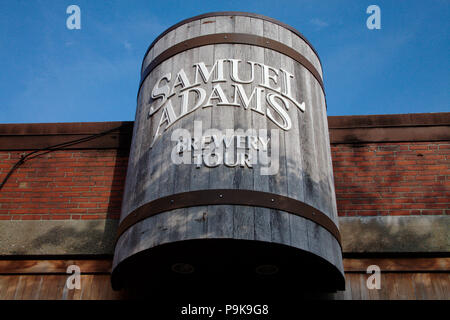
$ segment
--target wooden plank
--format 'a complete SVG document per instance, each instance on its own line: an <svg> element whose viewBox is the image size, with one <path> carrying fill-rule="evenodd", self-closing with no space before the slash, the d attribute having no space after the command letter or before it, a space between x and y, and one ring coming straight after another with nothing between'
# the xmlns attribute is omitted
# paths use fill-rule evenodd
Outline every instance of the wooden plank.
<svg viewBox="0 0 450 320"><path fill-rule="evenodd" d="M292 34L292 48L299 52L300 53L308 59L318 71L320 75L321 77L322 75L322 69L319 60L312 49L309 46L305 41L293 33Z"/></svg>
<svg viewBox="0 0 450 320"><path fill-rule="evenodd" d="M21 299L22 295L23 295L25 278L27 276L21 275L19 275L17 281L14 292L13 298L14 300L18 300Z"/></svg>
<svg viewBox="0 0 450 320"><path fill-rule="evenodd" d="M191 32L192 27L199 24L199 19L182 25L170 31L157 41L153 47L149 51L144 60L143 67L143 71L151 62L151 61L164 51L182 41L198 36L199 34ZM180 38L178 34L181 29L184 34L185 32L185 37Z"/></svg>
<svg viewBox="0 0 450 320"><path fill-rule="evenodd" d="M187 225L186 221L188 209L180 209L170 212L171 218L173 222L170 227L169 238L172 241L176 241L188 238L187 231ZM175 165L173 194L190 191L191 180L191 176L190 172L192 165L186 164ZM199 48L195 48L184 52L180 57L181 61L178 61L178 66L176 66L176 60L173 61L173 73L178 72L180 68L183 68L187 74L189 79L194 79L193 64L195 62L199 59ZM198 36L201 32L201 25L199 19L186 25L186 29L181 29L176 31L176 42L180 42L186 39ZM194 125L193 121L195 116L195 112L183 118L173 125L173 131L179 128L183 128L193 133ZM173 147L175 145L172 141Z"/></svg>
<svg viewBox="0 0 450 320"><path fill-rule="evenodd" d="M415 298L413 281L412 280L412 274L410 273L399 273L401 274L397 274L397 285L398 299L405 300L414 300Z"/></svg>
<svg viewBox="0 0 450 320"><path fill-rule="evenodd" d="M141 90L138 100L138 104L135 121L133 138L125 189L121 217L122 221L127 214L144 203L146 199L150 201L158 197L161 160L161 141L156 141L155 145L153 149L149 149L158 124L154 124L155 120L149 121L148 117L151 88L162 75L163 71L167 69L169 62L165 61L152 71L152 74L144 81L145 90ZM137 181L142 181L142 183L137 183Z"/></svg>
<svg viewBox="0 0 450 320"><path fill-rule="evenodd" d="M81 275L81 289L68 289L66 285L67 275L19 275L0 276L0 296L1 300L57 300L61 299L66 300L94 300L117 299L122 299L125 295L124 291L114 291L111 287L109 275L102 274L90 275Z"/></svg>
<svg viewBox="0 0 450 320"><path fill-rule="evenodd" d="M369 290L367 286L367 278L371 275L359 274L359 289L362 301L363 300L368 300L369 298L369 292L374 290L370 290ZM373 289L375 290L377 289Z"/></svg>
<svg viewBox="0 0 450 320"><path fill-rule="evenodd" d="M450 272L450 258L343 258L344 268L346 272L366 272L368 266L373 265L378 265L382 272L399 271L408 272L439 271Z"/></svg>
<svg viewBox="0 0 450 320"><path fill-rule="evenodd" d="M64 276L62 275L58 275L55 279L55 283L52 284L55 286L55 291L54 291L56 295L55 299L62 300L63 300L66 298L64 294L64 290L67 289L67 283L68 275ZM81 275L81 288L83 288L83 276L85 275Z"/></svg>
<svg viewBox="0 0 450 320"><path fill-rule="evenodd" d="M4 300L6 295L6 289L7 289L9 285L10 277L0 275L0 300Z"/></svg>
<svg viewBox="0 0 450 320"><path fill-rule="evenodd" d="M106 290L108 289L104 287L104 283L101 278L105 276L103 275L96 275L92 277L92 283L90 289L90 300L103 300L105 295L105 288Z"/></svg>
<svg viewBox="0 0 450 320"><path fill-rule="evenodd" d="M418 300L425 300L426 298L424 282L424 273L416 273L412 274L412 279L414 290L415 299Z"/></svg>
<svg viewBox="0 0 450 320"><path fill-rule="evenodd" d="M55 283L58 278L63 277L60 275L43 275L42 278L42 283L39 294L39 299L42 300L51 300L58 299L56 295L56 288Z"/></svg>
<svg viewBox="0 0 450 320"><path fill-rule="evenodd" d="M367 286L367 280L370 275L368 274L366 274L363 278L365 283L364 284L364 289L366 290L368 298L366 299L371 300L380 300L381 298L380 292L381 288L379 289L368 289ZM381 273L381 287L383 284L383 273Z"/></svg>
<svg viewBox="0 0 450 320"><path fill-rule="evenodd" d="M74 300L82 299L87 300L121 299L126 297L126 291L116 292L111 289L109 275L98 274L94 275L82 275L81 284L82 290L70 290L66 287L67 275L21 275L0 276L0 300L14 299L18 300L27 299L53 300L57 299ZM450 298L449 293L450 273L382 273L381 286L380 290L375 289L369 290L366 285L368 274L362 273L351 273L346 275L346 290L335 294L330 298L337 299L353 300L366 299L372 300L385 299L395 300L404 299L408 300L441 299L446 300Z"/></svg>
<svg viewBox="0 0 450 320"><path fill-rule="evenodd" d="M71 265L76 265L80 267L82 274L91 273L109 273L111 270L112 259L87 260L0 260L0 274L38 274L57 273L66 274L67 267ZM445 257L443 258L343 258L345 273L354 272L365 273L369 265L378 265L382 272L448 272L450 269L450 258Z"/></svg>
<svg viewBox="0 0 450 320"><path fill-rule="evenodd" d="M434 274L430 274L431 282L431 284L435 293L435 299L444 300L449 300L450 298L449 290L450 282L450 274L448 273L432 273Z"/></svg>
<svg viewBox="0 0 450 320"><path fill-rule="evenodd" d="M351 290L351 300L360 300L362 299L361 292L361 285L360 274L350 274L345 277L348 278L349 283L349 287Z"/></svg>
<svg viewBox="0 0 450 320"><path fill-rule="evenodd" d="M298 117L298 124L300 136L300 150L302 157L302 176L304 196L304 202L314 207L318 207L318 200L316 196L319 191L316 182L318 180L316 158L316 148L315 143L313 115L314 109L312 108L313 102L311 78L306 69L299 64L295 64L294 76L298 82L300 92L302 92L302 99L305 103L305 112ZM311 221L307 220L305 224L308 238L308 247L311 252L319 255L325 257L322 246L320 246L320 237L317 225Z"/></svg>
<svg viewBox="0 0 450 320"><path fill-rule="evenodd" d="M330 200L329 190L327 190L327 175L333 173L331 168L328 168L324 152L324 144L326 141L326 137L323 126L322 115L322 109L324 107L321 103L321 90L316 80L308 73L305 81L309 82L311 86L312 103L308 106L311 110L312 116L314 136L315 154L316 155L315 160L317 165L315 168L315 176L313 180L316 192L311 196L315 197L315 207L320 210L328 216L332 218L330 207Z"/></svg>
<svg viewBox="0 0 450 320"><path fill-rule="evenodd" d="M314 206L328 216L332 218L332 211L330 189L328 186L328 180L327 175L333 173L332 169L327 166L325 147L326 137L327 135L323 126L322 111L325 107L322 103L321 97L323 93L315 78L307 72L305 79L310 84L311 104L308 105L310 110L304 111L311 113L313 138L312 140L315 147L315 166L311 181L313 185L312 189L314 193L310 193L309 196L314 199ZM318 237L317 241L320 245L319 251L321 256L335 265L341 261L340 252L336 250L332 243L336 241L328 231L320 227L318 230ZM363 288L361 288L361 299L365 299ZM306 200L309 197L305 196Z"/></svg>
<svg viewBox="0 0 450 320"><path fill-rule="evenodd" d="M322 111L322 127L324 131L324 144L323 142L324 150L325 164L327 167L326 181L327 185L327 191L330 198L330 209L329 216L338 226L338 217L337 208L334 179L331 152L330 137L328 129L328 121L325 96L324 97L323 92L319 92L320 102L321 106L323 106Z"/></svg>
<svg viewBox="0 0 450 320"><path fill-rule="evenodd" d="M352 298L351 280L351 277L347 277L347 275L345 281L346 281L344 294L343 295L343 299L346 300L351 300Z"/></svg>
<svg viewBox="0 0 450 320"><path fill-rule="evenodd" d="M325 99L324 94L318 82L315 80L316 86L315 84L317 99L321 109L317 111L319 125L321 132L321 139L320 143L321 149L321 178L320 182L321 188L325 195L322 201L324 205L323 210L334 223L338 224L336 201L334 197L334 187L333 170L331 157L331 153L327 123L327 119Z"/></svg>
<svg viewBox="0 0 450 320"><path fill-rule="evenodd" d="M125 298L124 292L122 291L116 291L112 289L111 284L110 277L107 275L99 275L95 277L99 283L99 287L101 288L101 299L108 300L116 300Z"/></svg>
<svg viewBox="0 0 450 320"><path fill-rule="evenodd" d="M285 141L287 185L287 195L292 198L296 199L300 201L304 201L303 177L302 172L303 171L301 158L302 156L301 151L300 130L298 125L299 121L299 117L303 116L302 112L298 110L295 106L291 106L289 112L291 119L293 125L289 132L285 132ZM289 220L291 243L294 246L305 250L309 250L305 219L294 215L289 215ZM289 46L292 46L292 32L280 26L279 31L280 36L279 41ZM281 67L294 75L295 66L294 61L287 56L281 55ZM297 98L297 101L301 101L301 93L298 87L294 85L292 89L293 96ZM283 81L283 86L286 86L286 81Z"/></svg>
<svg viewBox="0 0 450 320"><path fill-rule="evenodd" d="M254 218L255 208L248 206L234 206L233 217L234 225L233 238L254 240ZM250 72L250 68L246 61L253 60L253 53L252 46L244 45L232 45L232 57L241 60L239 71L239 78L243 80L247 79ZM253 190L255 169L237 166L234 170L233 189ZM252 113L243 108L239 107L234 110L234 127L240 134L247 135L253 133L252 120ZM235 16L235 33L244 33L252 27L250 17ZM256 85L251 85L249 90L246 91L248 96Z"/></svg>
<svg viewBox="0 0 450 320"><path fill-rule="evenodd" d="M6 276L2 275L4 276L0 276L0 300L9 300L13 299L16 287L19 279L19 276Z"/></svg>
<svg viewBox="0 0 450 320"><path fill-rule="evenodd" d="M187 209L186 224L186 238L193 239L206 237L207 233L208 215L208 206L202 206L200 207L192 207ZM208 167L202 166L198 168L194 165L190 165L190 190L203 190L209 188L209 183L210 169ZM197 60L191 61L192 63L203 62L208 66L212 66L214 62L214 45L194 49ZM202 127L209 128L211 124L212 111L211 108L202 108L193 113L194 121L201 121ZM210 34L215 32L215 17L200 20L200 34L203 35ZM211 92L212 88L212 84L208 83L205 87L206 92ZM194 72L192 67L191 72L191 78L194 78ZM195 134L194 129L191 134Z"/></svg>
<svg viewBox="0 0 450 320"><path fill-rule="evenodd" d="M152 47L148 52L145 57L142 64L140 72L143 73L144 71L155 57L154 54L154 48Z"/></svg>
<svg viewBox="0 0 450 320"><path fill-rule="evenodd" d="M111 270L111 259L103 259L99 260L0 260L0 274L35 274L58 273L66 274L67 267L71 265L76 265L80 267L82 273L109 273Z"/></svg>
<svg viewBox="0 0 450 320"><path fill-rule="evenodd" d="M221 206L208 206L208 223L207 227L208 233L208 237L215 238L232 238L234 229L233 220L233 206L229 205ZM211 128L223 130L226 129L234 129L234 112L233 107L224 106L217 107L213 105L212 110ZM235 168L231 168L221 165L210 170L210 188L233 188L233 181ZM215 33L220 33L233 32L235 20L227 16L216 17L215 28ZM232 53L232 46L225 44L219 44L214 46L214 61L221 59L228 59ZM228 86L222 86L223 91L228 98L232 93ZM234 149L234 143L230 148Z"/></svg>
<svg viewBox="0 0 450 320"><path fill-rule="evenodd" d="M275 125L272 121L268 121L267 126L268 130L274 129L278 131L279 140L278 141L279 158L277 159L279 163L279 171L274 175L269 175L269 188L270 192L286 196L288 188L287 183L285 139L285 132ZM272 210L271 221L271 237L273 242L281 243L289 245L291 241L289 218L290 215L276 210ZM264 64L277 68L282 67L280 66L282 55L277 52L268 49L264 49ZM279 26L267 21L264 21L264 37L270 38L279 41Z"/></svg>
<svg viewBox="0 0 450 320"><path fill-rule="evenodd" d="M38 299L38 297L42 282L41 283L42 277L43 276L33 275L28 275L24 276L24 280L23 285L24 283L22 295L20 299L23 300L34 300Z"/></svg>
<svg viewBox="0 0 450 320"><path fill-rule="evenodd" d="M166 170L169 166L170 156L167 160L165 152L167 148L167 141L170 141L170 134L161 132L162 136L157 136L152 148L149 153L149 164L152 174L152 180L144 187L147 191L145 195L145 202L168 195L172 190L172 184L168 184L168 175ZM138 224L141 231L134 231L135 242L140 248L145 249L142 240L151 247L164 243L168 241L169 228L167 218L167 213L163 213L145 220L143 224ZM161 115L163 109L160 109L151 119L153 129L152 135L156 134ZM169 71L172 71L172 59L164 61L161 65L161 76ZM146 237L140 236L141 232L147 232ZM149 170L144 167L139 170Z"/></svg>
<svg viewBox="0 0 450 320"><path fill-rule="evenodd" d="M295 78L299 80L300 89L304 94L303 99L305 103L305 112L302 117L299 118L299 124L301 140L301 147L304 189L305 194L304 196L305 202L316 208L319 207L317 200L313 195L318 194L319 191L315 182L319 180L317 173L316 150L314 131L313 112L313 102L311 78L307 73L306 69L299 65L295 69Z"/></svg>
<svg viewBox="0 0 450 320"><path fill-rule="evenodd" d="M437 278L435 282L435 283L441 287L442 293L442 299L446 300L450 300L450 273L435 273L437 274L432 274Z"/></svg>
<svg viewBox="0 0 450 320"><path fill-rule="evenodd" d="M150 100L151 84L157 80L158 72L161 72L159 67L155 69L155 73L149 76L143 84L143 89L138 97L137 107L133 130L133 136L128 163L127 175L126 179L125 188L122 205L121 220L138 205L145 195L145 190L142 190L135 182L145 178L146 183L149 180L147 175L151 174L151 170L142 171L138 170L140 166L148 168L148 152L146 146L150 145L151 139L151 134L143 135L137 133L142 132L151 132L152 129L150 121L145 121L146 117L142 117L143 113L148 112L146 106Z"/></svg>
<svg viewBox="0 0 450 320"><path fill-rule="evenodd" d="M262 241L271 241L271 220L272 212L270 209L257 207L255 208L254 225L254 233L255 231L254 239ZM261 175L261 167L267 165L262 165L260 157L263 154L259 153L258 158L259 163L255 167L253 180L254 180L253 189L258 191L269 192L269 175ZM255 112L252 112L252 126L256 129L267 129L267 119L266 117ZM264 36L264 29L263 20L260 19L250 18L251 30L260 36ZM262 63L264 63L264 48L253 46L252 51L253 58L251 61ZM261 72L255 72L255 83L261 82Z"/></svg>
<svg viewBox="0 0 450 320"><path fill-rule="evenodd" d="M64 278L66 278L66 284L64 285L63 292L63 300L80 300L81 298L82 293L82 289L75 289L77 288L69 289L67 286L68 275ZM80 283L81 287L84 285L83 280L83 276L81 276Z"/></svg>
<svg viewBox="0 0 450 320"><path fill-rule="evenodd" d="M329 142L328 131L326 124L326 112L324 95L322 89L316 79L310 75L310 80L312 83L315 105L311 105L310 108L314 108L313 116L314 124L314 134L316 141L318 156L317 157L319 181L317 182L320 193L316 195L319 199L319 209L335 222L336 226L338 224L337 217L337 210L334 191L333 170L331 160L331 154ZM335 238L327 231L322 228L321 235L322 249L324 256L342 272L343 272L341 249Z"/></svg>
<svg viewBox="0 0 450 320"><path fill-rule="evenodd" d="M439 297L433 285L433 281L432 274L426 273L423 274L422 273L420 279L421 277L422 282L421 283L422 287L422 291L421 293L424 297L424 299L429 300L435 300Z"/></svg>
<svg viewBox="0 0 450 320"><path fill-rule="evenodd" d="M189 175L183 171L187 168L182 164L177 164L173 162L171 158L172 148L176 143L171 141L172 132L177 129L186 127L190 116L188 116L173 124L169 129L165 131L162 137L162 145L164 146L162 158L164 159L161 169L160 191L159 196L160 198L174 193L185 192L189 190ZM159 219L164 220L163 226L168 230L160 233L159 244L176 241L184 238L185 226L185 214L186 209L180 209L167 212L160 215ZM188 53L185 51L174 56L170 59L171 63L171 72L173 78L182 69L186 69L187 65ZM175 44L184 40L187 36L188 30L187 25L183 25L175 30ZM175 113L179 114L182 108L178 108L178 103L174 102ZM178 97L174 97L173 100L176 101ZM175 79L170 80L175 82Z"/></svg>
<svg viewBox="0 0 450 320"><path fill-rule="evenodd" d="M381 273L381 284L380 295L382 299L392 300L396 299L398 295L397 288L395 284L396 278L396 274L388 273Z"/></svg>
<svg viewBox="0 0 450 320"><path fill-rule="evenodd" d="M82 300L89 300L93 298L92 285L94 277L93 275L83 275L81 279L81 290L82 290L80 298Z"/></svg>

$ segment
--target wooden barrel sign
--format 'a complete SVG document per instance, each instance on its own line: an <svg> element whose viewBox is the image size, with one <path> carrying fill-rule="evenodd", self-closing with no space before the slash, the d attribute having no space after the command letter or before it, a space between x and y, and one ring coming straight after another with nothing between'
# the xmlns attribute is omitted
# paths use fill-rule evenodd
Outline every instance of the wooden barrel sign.
<svg viewBox="0 0 450 320"><path fill-rule="evenodd" d="M237 12L220 12L202 15L182 21L162 33L150 46L144 58L122 208L113 264L112 283L115 289L168 279L193 279L206 282L222 279L243 279L257 283L301 283L302 288L311 287L327 290L339 290L345 287L326 111L326 104L320 59L310 43L295 29L274 19L254 14Z"/></svg>

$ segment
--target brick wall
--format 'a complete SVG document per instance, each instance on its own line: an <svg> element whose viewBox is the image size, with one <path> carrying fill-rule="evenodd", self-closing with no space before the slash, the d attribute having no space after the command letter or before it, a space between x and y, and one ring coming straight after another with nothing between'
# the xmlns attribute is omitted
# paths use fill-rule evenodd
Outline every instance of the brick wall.
<svg viewBox="0 0 450 320"><path fill-rule="evenodd" d="M340 216L410 215L437 215L450 214L450 141L443 142L412 142L390 143L350 144L337 144L331 146L338 211Z"/></svg>
<svg viewBox="0 0 450 320"><path fill-rule="evenodd" d="M40 220L73 219L93 219L118 218L120 214L120 209L128 157L128 153L120 150L69 150L65 151L54 151L41 155L22 164L10 177L0 192L0 220ZM21 154L29 152L17 151L0 151L0 180L1 182L9 170L20 158Z"/></svg>
<svg viewBox="0 0 450 320"><path fill-rule="evenodd" d="M450 211L450 113L433 114L329 117L330 137L338 211L339 216L414 215L448 215ZM26 162L19 167L0 191L0 220L102 219L119 217L128 156L132 123L47 124L0 125L0 182L22 154L29 152L20 150L21 146L28 150L40 148L73 138L103 131L122 125L120 132L87 142L80 146L87 149L73 149L48 152ZM408 142L386 142L395 139Z"/></svg>

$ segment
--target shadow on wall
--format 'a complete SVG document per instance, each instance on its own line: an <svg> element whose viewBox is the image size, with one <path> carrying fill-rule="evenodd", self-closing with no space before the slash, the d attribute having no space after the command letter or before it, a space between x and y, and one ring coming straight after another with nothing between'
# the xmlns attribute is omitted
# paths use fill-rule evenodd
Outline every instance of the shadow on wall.
<svg viewBox="0 0 450 320"><path fill-rule="evenodd" d="M68 254L101 254L112 255L114 252L114 244L123 194L127 163L130 141L123 137L124 133L115 135L117 139L121 139L116 155L115 160L110 189L108 204L105 209L106 219L78 220L59 220L27 221L17 221L18 232L9 232L5 239L12 244L7 248L8 254L23 255L28 254L47 254L51 255ZM129 130L126 126L123 130Z"/></svg>
<svg viewBox="0 0 450 320"><path fill-rule="evenodd" d="M109 255L114 253L114 242L118 221L109 219L110 220L85 221L81 224L73 221L65 221L65 225L61 225L54 226L44 233L34 238L22 245L20 249L14 249L10 250L10 254L21 255L35 255L44 254L48 255L97 254L102 254ZM51 221L47 221L43 223L51 223Z"/></svg>

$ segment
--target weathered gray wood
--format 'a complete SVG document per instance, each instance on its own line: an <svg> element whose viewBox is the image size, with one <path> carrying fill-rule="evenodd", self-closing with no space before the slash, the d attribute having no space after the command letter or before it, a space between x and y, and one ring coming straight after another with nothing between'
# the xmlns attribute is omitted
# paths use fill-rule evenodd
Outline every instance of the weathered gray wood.
<svg viewBox="0 0 450 320"><path fill-rule="evenodd" d="M143 197L139 197L139 201L136 201L137 207L143 205L146 201L150 201L169 194L166 177L168 168L165 164L164 152L167 135L166 135L152 143L157 129L157 123L151 122L150 126L141 126L142 134L146 140L143 150L147 150L141 159L140 170L141 176L137 176L136 184L141 185L141 189L136 190L136 195L144 195ZM155 216L142 224L134 226L134 232L141 235L146 234L147 242L152 246L158 245L167 241L168 233L168 227L166 221L163 216ZM150 78L151 88L163 74L172 67L172 61L164 61L155 73L155 77ZM140 117L147 120L150 104L145 104L141 106L143 115ZM142 249L145 247L136 239L130 241L138 243L134 245ZM149 96L147 102L154 102ZM143 174L148 170L147 177ZM141 168L148 168L146 171Z"/></svg>
<svg viewBox="0 0 450 320"><path fill-rule="evenodd" d="M237 239L254 239L254 207L244 206L234 206L233 213L234 228L233 237ZM254 178L255 170L250 168L237 166L234 170L233 188L238 189L253 190ZM249 74L250 68L246 69L246 61L254 59L253 54L252 46L242 45L233 45L233 58L242 59L239 77L245 81ZM252 124L252 114L249 112L241 108L237 108L234 110L234 128L240 130L244 135L249 129L253 129ZM235 16L235 33L244 33L252 27L250 17ZM247 92L249 95L255 86L253 84Z"/></svg>
<svg viewBox="0 0 450 320"><path fill-rule="evenodd" d="M317 80L304 66L279 52L265 48L242 44L214 44L186 50L164 61L152 71L143 84L138 99L138 104L121 220L135 209L153 200L176 193L209 189L247 189L274 193L302 201L320 210L337 223L337 217L327 125L324 93ZM129 256L164 243L170 243L188 239L221 238L256 240L292 246L318 255L342 272L342 258L339 244L329 231L312 221L286 212L257 207L225 205L209 205L168 211L146 219L130 227L117 242L114 266ZM287 111L292 122L292 128L286 131L281 129L265 115L236 106L216 106L202 107L173 124L150 148L159 120L148 116L152 89L163 74L172 73L172 81L179 70L184 69L188 78L194 82L195 72L194 63L204 62L209 71L218 59L240 59L239 77L244 80L249 77L250 67L246 61L252 61L288 71L294 75L292 95L300 103L305 102L305 113L291 104ZM217 129L223 132L227 129L239 130L243 133L261 129L278 131L279 171L274 175L261 175L261 163L253 164L253 168L224 166L210 167L202 165L198 168L193 164L174 164L171 160L172 149L176 143L171 140L171 132L182 128L194 135L194 121L201 121L203 132L208 129ZM278 41L299 51L321 72L319 60L307 43L290 31L281 26L262 19L238 16L217 16L182 24L162 37L145 57L144 68L159 54L175 44L197 36L216 33L241 33L254 34ZM217 83L219 83L230 102L235 100L233 82L229 80L231 63L224 63L225 82L208 82L201 85L208 97ZM257 65L254 83L243 85L248 96L262 82L262 68ZM229 162L236 162L233 140ZM283 87L285 81L279 73L277 85ZM270 108L264 96L263 110ZM264 87L265 93L274 91Z"/></svg>
<svg viewBox="0 0 450 320"><path fill-rule="evenodd" d="M153 46L145 57L142 70L146 68L154 58L168 48L178 43L174 36L176 29L170 31ZM311 48L305 41L290 30L284 29L290 33L293 40L292 47L305 56L313 65L318 71L322 77L322 68L319 60L317 56ZM254 28L243 30L243 33L257 35L261 35L262 27L260 28ZM214 25L215 17L203 18L202 23L210 24L209 23ZM263 20L255 18L250 18L243 16L236 16L235 19L248 19L257 20L263 23ZM184 40L198 36L195 34L189 33ZM273 37L273 34L268 34L269 39L277 40L277 37ZM194 23L192 22L186 24L188 29ZM214 33L214 30L209 33ZM193 22L199 21L198 19Z"/></svg>
<svg viewBox="0 0 450 320"><path fill-rule="evenodd" d="M271 241L271 219L272 213L270 209L258 207L255 207L254 226L254 240ZM261 163L259 163L255 166L254 173L254 181L253 188L258 191L269 192L269 175L261 175ZM256 130L267 128L267 119L259 114L252 112L252 127ZM250 29L254 31L257 36L264 36L264 22L260 19L250 18L251 24ZM253 46L252 49L253 60L256 62L264 62L264 48ZM261 72L255 72L255 82L261 82Z"/></svg>
<svg viewBox="0 0 450 320"><path fill-rule="evenodd" d="M301 155L300 131L298 126L294 125L290 131L285 133L285 147L286 155L285 159L286 163L287 191L287 196L304 202L303 178L302 171ZM291 245L300 248L304 250L308 250L307 231L307 226L303 218L288 214L291 243ZM279 33L280 37L279 41L291 47L293 33L284 28L279 28ZM293 60L281 54L281 64L285 70L291 71L295 70L295 65ZM291 119L294 124L298 123L298 118L303 116L302 112L291 105ZM293 90L294 94L297 98L297 102L302 100L298 89L296 86Z"/></svg>
<svg viewBox="0 0 450 320"><path fill-rule="evenodd" d="M321 76L322 76L322 70L321 65L317 56L305 41L290 31L292 34L292 48L293 48L300 53L306 57L314 66L318 71Z"/></svg>
<svg viewBox="0 0 450 320"><path fill-rule="evenodd" d="M208 207L208 224L207 229L209 238L232 238L233 234L233 206L229 205ZM233 181L235 168L231 168L221 165L210 170L210 188L215 189L226 188L233 188ZM234 112L233 107L226 106L222 107L212 106L212 113L211 128L222 129L234 129ZM234 32L235 19L227 16L216 17L215 28L215 33ZM229 58L232 53L232 47L225 44L219 44L214 46L214 60ZM226 96L230 97L232 93L230 88L223 87Z"/></svg>
<svg viewBox="0 0 450 320"><path fill-rule="evenodd" d="M300 136L300 150L302 157L302 175L304 198L304 202L317 208L317 203L315 197L312 196L317 193L317 187L315 183L317 180L316 173L317 169L315 156L316 156L314 141L313 116L311 112L305 112L302 116L298 118L299 123L298 124ZM299 80L300 90L303 94L303 100L305 103L305 110L312 108L311 86L310 81L311 78L306 69L296 63L295 76ZM318 233L316 226L313 222L307 220L305 226L308 244L306 245L311 252L320 255L320 251Z"/></svg>
<svg viewBox="0 0 450 320"><path fill-rule="evenodd" d="M186 228L186 215L187 211L186 207L181 209L173 210L170 215L160 215L167 221L168 233L168 242L173 242L185 238ZM170 174L166 175L173 179L166 182L171 186L170 194L175 194L189 190L190 180L190 176L185 173L189 166L185 164L177 165L172 164L167 166L169 169ZM172 149L174 144L171 140L171 136L173 131L181 128L192 129L192 115L190 115L173 124L165 136L168 137L166 144L165 154L164 159L171 159ZM172 62L172 72L176 72L181 69L188 70L192 61L195 61L194 50L187 50L173 57ZM196 25L198 25L198 21L194 21L194 22L180 26L180 28L175 29L175 43L183 41L183 39L187 38L189 33L199 33L199 28L191 28Z"/></svg>
<svg viewBox="0 0 450 320"><path fill-rule="evenodd" d="M186 237L190 239L203 238L207 236L208 214L208 206L200 206L196 207L187 208L186 227ZM193 164L186 173L190 175L190 183L189 190L204 190L209 188L209 181L210 169L204 166L198 168ZM197 50L197 60L190 61L191 65L196 62L204 61L206 65L212 66L214 62L214 45L206 46L193 50ZM202 127L208 128L211 127L211 116L212 112L211 108L202 108L193 114L194 121L198 121L202 123ZM200 25L199 35L203 35L215 33L215 16L207 19L203 19L199 21ZM212 83L207 83L205 88L209 93L212 88Z"/></svg>
<svg viewBox="0 0 450 320"><path fill-rule="evenodd" d="M270 130L274 129L278 131L279 141L278 139L279 151L279 170L277 174L269 176L269 188L270 192L287 196L287 184L286 159L285 136L285 132L277 127L273 122L269 121L267 124L267 129ZM272 234L272 241L285 244L290 244L290 237L289 216L276 210L272 210L271 220ZM281 67L281 54L269 49L265 49L264 58L264 64L277 68ZM265 37L279 41L279 26L268 21L264 21L264 35ZM275 86L281 85L279 77L278 79L279 83Z"/></svg>
<svg viewBox="0 0 450 320"><path fill-rule="evenodd" d="M328 123L326 111L326 108L322 108L322 116L323 126L325 133L325 137L326 143L324 143L326 161L327 169L328 167L327 179L329 190L330 199L331 205L329 216L333 220L336 225L338 225L338 220L337 205L336 200L334 179L332 162L330 144L330 138L328 130ZM320 96L321 99L320 104L326 106L325 96L322 93Z"/></svg>
<svg viewBox="0 0 450 320"><path fill-rule="evenodd" d="M322 126L323 122L321 118L322 112L317 111L312 113L312 118L313 124L312 128L314 132L315 159L316 165L316 178L313 182L318 191L311 195L311 196L315 198L314 203L316 208L329 215L330 209L329 202L330 204L329 189L327 185L328 181L326 177L329 171L326 164L323 146L323 142L327 133ZM317 240L320 245L318 254L325 259L331 260L334 265L335 263L335 257L333 251L332 253L331 235L328 231L322 228L319 228L317 234L318 239ZM310 78L312 103L311 107L320 105L320 99L319 95L323 93L318 90L319 85L315 79Z"/></svg>

